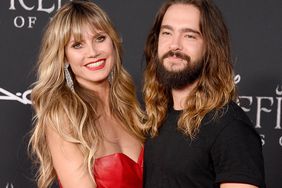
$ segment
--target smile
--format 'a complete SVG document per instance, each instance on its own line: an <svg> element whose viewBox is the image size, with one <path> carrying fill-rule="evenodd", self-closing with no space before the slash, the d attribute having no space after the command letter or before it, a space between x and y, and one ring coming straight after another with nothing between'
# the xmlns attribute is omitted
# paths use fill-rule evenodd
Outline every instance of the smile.
<svg viewBox="0 0 282 188"><path fill-rule="evenodd" d="M104 68L105 64L105 59L100 59L102 60L98 60L98 61L87 64L86 66L88 69L93 71L94 70L98 70Z"/></svg>

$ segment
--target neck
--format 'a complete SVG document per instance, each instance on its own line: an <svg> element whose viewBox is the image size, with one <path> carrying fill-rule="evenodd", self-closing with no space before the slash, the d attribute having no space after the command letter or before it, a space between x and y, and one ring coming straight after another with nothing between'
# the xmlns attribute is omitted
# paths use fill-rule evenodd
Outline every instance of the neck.
<svg viewBox="0 0 282 188"><path fill-rule="evenodd" d="M98 108L101 112L102 111L107 114L111 114L110 106L109 105L109 101L110 85L108 81L106 80L105 80L98 83L89 82L79 83L84 87L89 89L93 91L99 100L98 104Z"/></svg>
<svg viewBox="0 0 282 188"><path fill-rule="evenodd" d="M185 102L187 98L190 94L193 89L194 89L197 84L197 81L192 84L190 84L184 87L185 88L177 89L172 89L171 92L173 100L173 106L175 110L183 110L185 107Z"/></svg>
<svg viewBox="0 0 282 188"><path fill-rule="evenodd" d="M103 112L104 111L107 114L111 114L111 112L109 104L110 85L109 82L106 82L102 84L95 88L95 92L99 98L101 103L101 106L98 108L101 108Z"/></svg>
<svg viewBox="0 0 282 188"><path fill-rule="evenodd" d="M95 86L92 90L98 95L99 99L106 102L107 100L108 102L109 95L108 97L110 90L110 84L108 82L104 82L100 84Z"/></svg>

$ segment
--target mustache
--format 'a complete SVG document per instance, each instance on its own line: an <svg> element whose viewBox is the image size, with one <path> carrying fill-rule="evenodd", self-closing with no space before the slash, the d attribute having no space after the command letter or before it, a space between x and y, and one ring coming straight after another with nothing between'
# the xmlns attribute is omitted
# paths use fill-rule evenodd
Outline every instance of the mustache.
<svg viewBox="0 0 282 188"><path fill-rule="evenodd" d="M178 58L185 60L188 62L192 61L191 60L191 57L181 52L175 51L171 51L171 50L167 52L161 57L161 62L166 58L170 57L175 56Z"/></svg>

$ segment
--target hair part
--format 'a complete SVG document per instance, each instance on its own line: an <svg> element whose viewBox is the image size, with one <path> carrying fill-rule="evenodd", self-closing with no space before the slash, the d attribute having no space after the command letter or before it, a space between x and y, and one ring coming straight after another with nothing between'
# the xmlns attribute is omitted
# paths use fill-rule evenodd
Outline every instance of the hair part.
<svg viewBox="0 0 282 188"><path fill-rule="evenodd" d="M235 86L233 76L233 69L231 59L230 44L228 30L224 22L223 16L215 4L210 0L167 0L157 13L153 26L148 35L145 48L145 55L147 64L144 74L144 84L143 91L147 115L146 129L152 136L156 136L158 133L158 129L162 124L166 118L166 114L172 97L171 92L158 82L156 75L156 68L158 44L158 39L163 18L166 12L169 7L176 4L191 5L199 9L201 18L200 19L200 29L206 46L206 52L204 58L204 62L202 71L195 87L185 101L185 107L178 120L178 128L186 135L192 138L195 137L198 131L202 120L206 114L213 110L217 110L214 117L218 116L221 108L236 97Z"/></svg>

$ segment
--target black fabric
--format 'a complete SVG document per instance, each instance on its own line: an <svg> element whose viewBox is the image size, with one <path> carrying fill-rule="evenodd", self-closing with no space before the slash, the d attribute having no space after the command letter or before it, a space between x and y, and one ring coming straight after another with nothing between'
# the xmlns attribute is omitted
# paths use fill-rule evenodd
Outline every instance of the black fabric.
<svg viewBox="0 0 282 188"><path fill-rule="evenodd" d="M160 130L158 136L153 138L148 138L145 144L144 173L144 188L217 188L221 182L245 183L255 185L259 187L265 187L264 178L264 170L261 141L259 136L253 127L251 122L239 106L232 102L220 111L218 118L214 119L214 112L208 113L203 120L199 132L196 137L192 140L187 136L183 135L177 128L177 121L181 112L170 109L168 113L167 118Z"/></svg>

